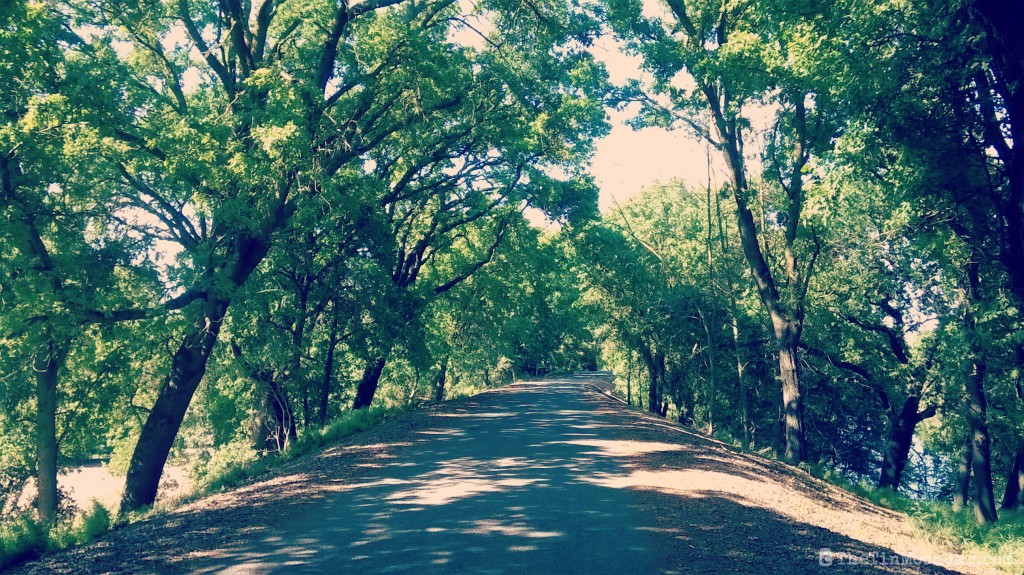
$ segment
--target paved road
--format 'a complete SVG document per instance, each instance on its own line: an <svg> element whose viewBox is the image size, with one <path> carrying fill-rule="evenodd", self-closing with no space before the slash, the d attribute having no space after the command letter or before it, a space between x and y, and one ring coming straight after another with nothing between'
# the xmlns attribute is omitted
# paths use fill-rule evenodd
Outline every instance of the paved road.
<svg viewBox="0 0 1024 575"><path fill-rule="evenodd" d="M659 419L640 416L593 390L594 378L573 376L544 382L518 384L385 424L313 459L296 462L272 478L231 493L218 495L171 513L112 532L93 545L52 556L14 571L20 575L179 574L460 574L499 575L756 573L761 574L952 575L927 561L897 566L872 562L849 563L848 558L895 557L894 549L924 552L901 518L780 464L739 453Z"/></svg>
<svg viewBox="0 0 1024 575"><path fill-rule="evenodd" d="M594 480L627 474L622 457L595 448L592 440L608 441L628 425L619 410L608 409L608 400L590 392L578 377L554 382L526 384L478 397L473 407L434 417L436 425L411 432L414 445L401 449L397 459L389 459L322 499L317 506L281 519L273 536L249 543L244 551L254 559L225 568L222 559L200 561L193 566L200 572L243 573L471 573L491 575L535 573L586 574L654 573L663 571L658 559L661 535L639 509L633 491L597 486Z"/></svg>

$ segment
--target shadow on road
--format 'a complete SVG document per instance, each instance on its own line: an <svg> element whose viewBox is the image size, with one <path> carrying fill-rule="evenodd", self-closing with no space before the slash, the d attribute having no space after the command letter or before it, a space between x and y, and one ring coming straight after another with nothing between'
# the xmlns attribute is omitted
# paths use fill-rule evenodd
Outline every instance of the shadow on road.
<svg viewBox="0 0 1024 575"><path fill-rule="evenodd" d="M761 489L768 474L779 474L770 480L780 491L809 488L789 471L729 450L711 441L636 414L584 387L582 378L572 376L552 381L518 384L431 415L428 424L411 429L399 443L337 448L323 455L321 477L298 474L278 478L263 488L274 497L255 498L243 508L203 509L170 516L151 526L147 548L122 562L123 572L184 573L471 573L484 575L638 573L953 573L931 565L840 564L847 557L886 559L892 551L770 510L770 505L742 488ZM92 561L103 565L102 554L120 552L116 534L91 552ZM827 506L864 506L858 499L821 495ZM341 477L329 471L340 466L350 471ZM716 484L738 481L739 491ZM281 497L294 502L282 512ZM836 554L818 557L824 547Z"/></svg>

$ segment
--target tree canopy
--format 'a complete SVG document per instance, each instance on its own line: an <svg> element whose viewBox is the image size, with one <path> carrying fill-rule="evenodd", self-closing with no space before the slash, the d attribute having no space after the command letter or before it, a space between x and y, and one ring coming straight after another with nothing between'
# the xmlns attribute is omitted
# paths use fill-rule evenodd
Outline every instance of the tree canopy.
<svg viewBox="0 0 1024 575"><path fill-rule="evenodd" d="M12 0L0 6L0 451L2 515L17 514L24 485L34 482L37 517L49 526L67 514L58 471L95 457L126 478L122 513L154 504L168 459L188 466L200 481L225 464L267 456L352 410L436 401L551 371L609 368L628 402L739 446L923 497L952 499L987 523L1020 504L1024 489L1024 46L1010 3L993 0L667 0L661 1L235 0ZM590 162L613 108L629 113L632 126L678 130L706 144L723 182L661 182L602 214ZM614 44L641 66L625 83L612 83L599 47Z"/></svg>

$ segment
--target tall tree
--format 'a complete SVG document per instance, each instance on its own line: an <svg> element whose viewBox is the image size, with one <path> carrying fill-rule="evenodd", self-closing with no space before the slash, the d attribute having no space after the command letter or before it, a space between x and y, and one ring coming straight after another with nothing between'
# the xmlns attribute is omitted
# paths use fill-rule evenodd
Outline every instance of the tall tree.
<svg viewBox="0 0 1024 575"><path fill-rule="evenodd" d="M809 233L802 219L813 156L828 144L832 128L830 102L814 59L807 57L813 46L826 52L835 32L831 3L796 4L773 2L694 2L667 0L666 9L653 16L645 16L641 1L608 2L613 27L632 52L641 56L653 79L646 87L636 82L624 94L625 101L641 103L639 122L685 127L720 151L726 165L737 216L740 245L770 324L776 347L782 391L785 434L784 458L793 464L805 458L803 399L799 376L798 350L804 323L808 285L819 249L812 229ZM776 115L768 141L762 145L767 173L779 192L761 204L761 226L751 204L766 184L753 184L758 174L752 173L745 151L752 136L751 114L759 105ZM776 263L767 236L781 228L781 257Z"/></svg>

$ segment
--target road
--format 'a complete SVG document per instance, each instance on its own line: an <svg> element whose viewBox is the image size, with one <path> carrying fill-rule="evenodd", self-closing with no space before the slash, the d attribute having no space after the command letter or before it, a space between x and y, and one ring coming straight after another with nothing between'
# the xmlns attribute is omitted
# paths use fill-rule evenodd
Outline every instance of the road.
<svg viewBox="0 0 1024 575"><path fill-rule="evenodd" d="M911 535L901 518L778 463L746 455L657 418L636 413L595 390L593 376L579 375L541 382L521 383L409 416L287 468L274 477L232 493L217 495L175 512L113 532L94 545L46 558L43 562L23 567L17 573L290 574L313 573L376 574L414 573L418 575L468 573L484 575L674 573L880 573L935 574L955 573L931 563L949 563ZM904 567L849 562L849 558L871 555L890 557L910 553L927 559Z"/></svg>
<svg viewBox="0 0 1024 575"><path fill-rule="evenodd" d="M475 573L497 575L546 572L592 574L655 573L665 570L657 551L664 537L643 514L632 491L596 486L595 478L627 475L624 458L597 451L587 440L612 437L624 424L605 403L580 390L580 384L569 380L563 383L518 384L511 393L490 394L471 408L438 415L438 425L411 432L414 445L403 448L401 458L385 458L382 464L317 505L290 516L277 527L275 536L245 551L258 554L260 559L228 568L224 573L325 573L344 565L346 573L419 574ZM218 560L215 565L196 565L204 571L224 564Z"/></svg>

